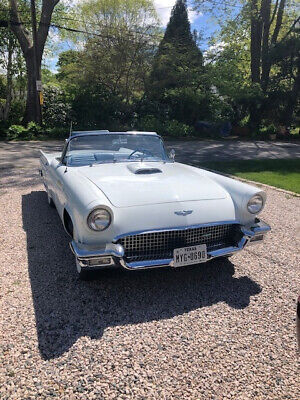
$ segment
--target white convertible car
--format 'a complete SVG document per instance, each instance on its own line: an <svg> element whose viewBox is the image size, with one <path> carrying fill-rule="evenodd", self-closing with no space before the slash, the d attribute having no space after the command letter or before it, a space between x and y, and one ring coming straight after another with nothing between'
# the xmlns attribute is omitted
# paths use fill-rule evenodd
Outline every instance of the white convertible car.
<svg viewBox="0 0 300 400"><path fill-rule="evenodd" d="M178 267L205 262L217 257L228 257L250 244L261 242L271 227L256 217L265 206L266 194L259 189L221 175L180 163L174 162L174 150L167 156L161 137L154 132L124 132L91 131L87 132L73 132L65 144L62 154L58 153L48 154L41 152L40 163L40 173L47 192L49 205L55 205L66 231L72 239L70 245L75 257L79 278L86 279L92 270L120 266L129 270L136 270L159 267Z"/></svg>

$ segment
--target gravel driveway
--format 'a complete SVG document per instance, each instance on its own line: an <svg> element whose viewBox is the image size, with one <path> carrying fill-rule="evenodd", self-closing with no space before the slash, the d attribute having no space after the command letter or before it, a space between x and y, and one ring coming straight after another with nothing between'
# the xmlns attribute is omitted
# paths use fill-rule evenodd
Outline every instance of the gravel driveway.
<svg viewBox="0 0 300 400"><path fill-rule="evenodd" d="M268 205L262 216L273 228L263 246L250 247L227 262L216 261L208 264L174 270L157 270L138 272L113 271L99 274L94 282L81 282L77 279L73 258L68 246L68 239L55 211L48 207L45 194L36 173L27 168L1 169L0 221L0 399L7 399L151 399L201 399L205 400L238 399L299 399L299 361L296 354L295 321L295 299L300 292L299 253L299 199L268 189Z"/></svg>

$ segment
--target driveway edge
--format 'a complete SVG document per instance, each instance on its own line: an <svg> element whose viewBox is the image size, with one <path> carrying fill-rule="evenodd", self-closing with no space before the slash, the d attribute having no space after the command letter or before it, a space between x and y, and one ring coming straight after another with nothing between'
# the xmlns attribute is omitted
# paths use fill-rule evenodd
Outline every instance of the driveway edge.
<svg viewBox="0 0 300 400"><path fill-rule="evenodd" d="M290 191L273 186L258 182L242 178L232 175L228 174L215 170L207 168L201 167L202 168L211 172L225 176L242 182L251 184L261 187L259 186L271 189L296 197L300 197L300 194Z"/></svg>

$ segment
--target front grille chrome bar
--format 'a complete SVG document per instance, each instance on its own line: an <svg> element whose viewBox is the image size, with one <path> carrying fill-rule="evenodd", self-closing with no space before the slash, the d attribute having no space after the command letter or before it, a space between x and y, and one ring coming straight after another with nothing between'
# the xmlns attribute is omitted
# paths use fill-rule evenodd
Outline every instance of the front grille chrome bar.
<svg viewBox="0 0 300 400"><path fill-rule="evenodd" d="M171 259L173 256L173 249L178 248L202 244L206 244L208 251L216 250L227 247L235 246L242 236L239 224L235 220L234 223L223 223L207 224L200 226L190 226L182 229L176 228L176 229L152 231L135 234L124 235L116 242L124 248L124 259L128 262L137 262L149 260L157 260Z"/></svg>

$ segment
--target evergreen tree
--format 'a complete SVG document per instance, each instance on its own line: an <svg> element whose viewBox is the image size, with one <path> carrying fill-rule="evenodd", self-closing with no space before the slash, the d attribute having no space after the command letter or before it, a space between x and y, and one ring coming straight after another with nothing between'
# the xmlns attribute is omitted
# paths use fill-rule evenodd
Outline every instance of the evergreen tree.
<svg viewBox="0 0 300 400"><path fill-rule="evenodd" d="M191 32L186 3L186 0L177 0L172 11L170 19L163 38L159 46L155 59L152 72L150 78L150 91L154 97L160 97L166 89L173 89L187 87L199 87L203 70L203 59L201 51L199 49Z"/></svg>

